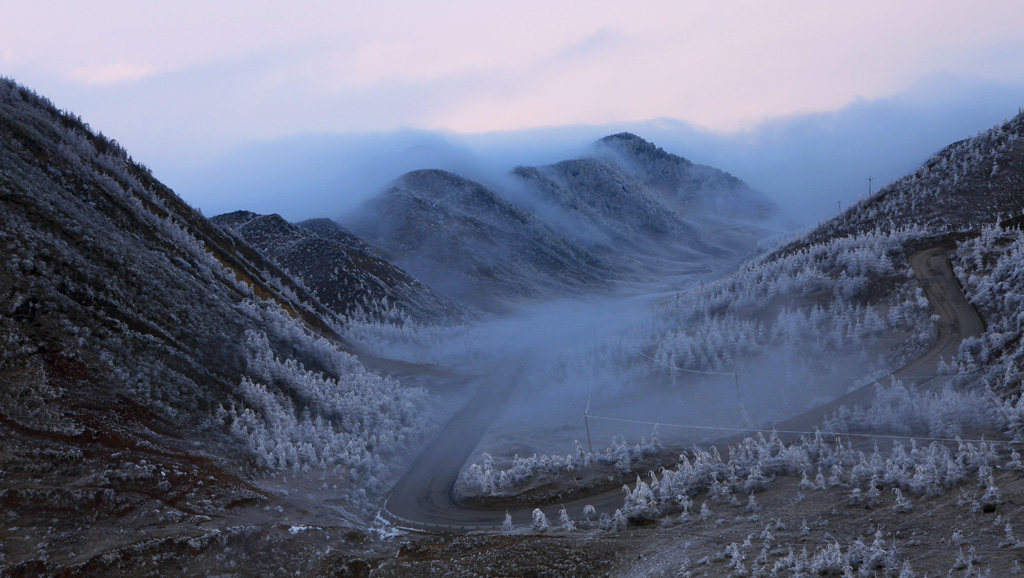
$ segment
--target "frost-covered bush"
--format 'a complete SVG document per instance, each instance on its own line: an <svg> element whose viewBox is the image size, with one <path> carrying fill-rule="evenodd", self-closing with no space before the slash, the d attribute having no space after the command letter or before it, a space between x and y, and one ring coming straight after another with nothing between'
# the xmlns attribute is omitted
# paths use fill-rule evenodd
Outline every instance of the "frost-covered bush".
<svg viewBox="0 0 1024 578"><path fill-rule="evenodd" d="M273 470L289 470L296 473L327 470L373 492L380 492L388 488L389 457L407 448L407 439L419 435L428 424L420 414L426 398L421 390L403 387L396 382L367 372L345 354L335 350L334 355L340 358L333 366L346 369L338 379L307 370L298 362L280 357L274 353L265 334L249 330L245 346L248 363L248 375L239 385L240 400L222 408L218 416L254 454L257 464ZM312 346L319 342L310 336L307 340Z"/></svg>
<svg viewBox="0 0 1024 578"><path fill-rule="evenodd" d="M925 231L911 228L887 232L872 232L815 245L789 255L747 264L737 273L703 287L679 294L659 308L653 318L658 321L651 333L636 337L636 350L647 351L664 372L674 377L678 368L708 371L736 371L745 359L795 345L807 359L846 349L869 349L892 333L906 333L925 343L934 331L929 319L930 309L919 287L904 283L895 286L891 301L882 305L863 298L870 285L884 283L885 278L907 279L911 273L902 253L905 242L927 235Z"/></svg>
<svg viewBox="0 0 1024 578"><path fill-rule="evenodd" d="M926 389L894 380L887 386L876 382L874 399L868 408L856 407L850 409L841 405L825 423L822 429L827 433L837 433L861 431L877 433L912 435L927 435L933 437L950 437L962 434L966 431L988 429L994 427L1000 429L1004 426L1000 400L988 389L954 389L948 384L940 390Z"/></svg>
<svg viewBox="0 0 1024 578"><path fill-rule="evenodd" d="M1018 289L1024 285L1024 235L1018 230L1005 230L993 225L982 229L977 237L961 244L955 256L954 265L958 278L962 280L965 294L986 321L986 328L981 336L964 341L957 357L943 368L949 373L959 375L957 384L989 388L997 393L1000 399L997 419L1016 439L1024 439L1024 394L1021 387L1024 376L1019 369L1024 363L1024 297Z"/></svg>
<svg viewBox="0 0 1024 578"><path fill-rule="evenodd" d="M802 436L798 442L786 445L777 436L749 438L730 448L727 461L713 446L710 451L696 450L690 456L682 455L674 468L653 472L624 489L625 501L622 511L629 519L653 519L691 508L691 497L706 491L710 500L737 504L736 495L748 495L748 508L756 508L756 492L768 487L774 478L783 476L802 477L801 489L814 491L839 486L852 488L851 497L854 504L865 503L875 506L882 502L882 489L890 488L895 499L894 508L899 512L908 511L913 507L903 492L928 499L968 482L980 475L985 475L986 500L993 503L999 499L998 490L989 476L993 468L1002 467L1005 460L999 455L1001 447L989 442L957 442L955 449L936 441L920 448L912 438L909 448L896 440L887 457L877 447L869 454L855 450L849 445L827 443L820 432L812 436ZM807 476L817 471L815 483L810 483ZM831 479L826 480L823 471L831 472Z"/></svg>
<svg viewBox="0 0 1024 578"><path fill-rule="evenodd" d="M580 441L574 441L574 452L564 456L543 454L524 458L515 454L508 469L496 469L491 455L484 451L481 463L472 463L461 472L457 484L458 491L464 495L498 496L511 494L516 489L544 476L562 476L569 473L588 469L595 465L612 466L617 474L624 475L631 472L635 463L658 452L662 448L656 432L650 442L642 438L638 444L628 445L623 436L615 436L611 445L603 452L593 453L585 451Z"/></svg>

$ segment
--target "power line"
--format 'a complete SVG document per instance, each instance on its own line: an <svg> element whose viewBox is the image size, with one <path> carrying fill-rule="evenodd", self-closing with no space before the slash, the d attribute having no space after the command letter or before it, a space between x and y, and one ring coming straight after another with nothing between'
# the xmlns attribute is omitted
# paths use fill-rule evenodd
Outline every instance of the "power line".
<svg viewBox="0 0 1024 578"><path fill-rule="evenodd" d="M771 432L788 434L805 435L815 435L819 433L830 436L899 439L913 439L925 441L985 443L1020 444L1024 442L1013 440L989 440L965 439L957 437L953 438L946 438L925 436L886 434L876 434L845 432L831 432L792 430L782 430L772 429ZM647 425L693 429L739 433L754 433L767 431L759 428L741 428L718 426L705 426L646 421L590 415L591 419Z"/></svg>
<svg viewBox="0 0 1024 578"><path fill-rule="evenodd" d="M727 372L704 371L685 368L660 361L632 347L625 346L623 347L645 358L658 365L677 371L688 373L721 376L794 378L799 377L791 374L768 373L762 372L752 373L737 371ZM1024 372L998 372L994 374L976 373L932 374L919 374L903 376L896 376L894 372L887 372L880 377L891 377L898 380L910 380L965 377L1011 376L1023 376ZM864 374L851 375L834 375L807 377L806 379L823 380L858 380L867 378ZM878 379L868 379L877 383Z"/></svg>

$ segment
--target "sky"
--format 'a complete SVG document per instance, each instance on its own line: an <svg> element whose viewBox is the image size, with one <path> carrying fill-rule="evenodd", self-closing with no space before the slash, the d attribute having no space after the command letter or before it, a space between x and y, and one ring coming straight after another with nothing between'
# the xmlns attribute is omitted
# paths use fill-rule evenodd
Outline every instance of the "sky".
<svg viewBox="0 0 1024 578"><path fill-rule="evenodd" d="M366 178L368 165L390 171L403 163L375 161L368 152L378 151L382 158L394 158L396 150L418 149L417 162L437 156L512 165L570 152L607 130L646 129L683 150L670 150L718 166L782 196L784 175L752 167L750 158L773 154L803 154L809 167L823 147L838 154L848 133L862 146L874 137L910 141L901 165L918 161L945 142L934 138L963 138L1017 112L1015 103L1024 104L1024 6L1019 1L317 2L96 0L9 2L0 21L0 72L49 97L118 141L190 202L210 212L246 200L214 189L199 180L212 181L244 152L293 145L317 151L316 143L348 143L334 151L356 153L364 180L352 180L345 191L333 192L337 198L323 210L340 210L340 196L357 197L385 177ZM345 171L320 175L310 181L345 190ZM249 168L272 172L278 157L265 158ZM826 179L806 186L819 187L822 207L830 200ZM288 204L260 206L288 213ZM446 144L437 155L428 151L436 143ZM293 173L296 165L282 166L279 174ZM927 124L922 110L937 115ZM894 123L909 132L893 134Z"/></svg>

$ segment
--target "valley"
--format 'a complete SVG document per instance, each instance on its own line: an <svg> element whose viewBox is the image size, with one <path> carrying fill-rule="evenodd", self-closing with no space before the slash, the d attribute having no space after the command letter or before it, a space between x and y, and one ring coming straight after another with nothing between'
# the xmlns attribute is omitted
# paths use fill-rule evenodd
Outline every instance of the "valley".
<svg viewBox="0 0 1024 578"><path fill-rule="evenodd" d="M4 78L0 90L0 575L120 576L165 575L471 576L475 575L752 576L1001 576L1019 573L1024 547L1023 374L1024 236L1015 224L1024 185L1024 115L939 151L922 166L809 231L799 232L772 201L726 171L694 163L627 132L604 137L580 157L538 167L517 166L487 184L430 167L405 173L353 212L296 222L244 210L208 218L189 206L117 143L27 88Z"/></svg>

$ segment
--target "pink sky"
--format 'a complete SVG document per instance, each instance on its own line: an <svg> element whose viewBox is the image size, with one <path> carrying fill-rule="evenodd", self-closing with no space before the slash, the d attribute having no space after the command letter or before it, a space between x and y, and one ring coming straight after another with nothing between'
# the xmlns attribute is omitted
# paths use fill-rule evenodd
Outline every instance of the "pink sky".
<svg viewBox="0 0 1024 578"><path fill-rule="evenodd" d="M197 162L238 143L312 131L380 131L413 128L459 132L481 132L576 124L602 124L662 118L678 119L719 131L735 131L772 117L838 109L858 98L873 99L895 94L937 73L1024 84L1024 5L1017 1L829 1L509 2L498 8L492 2L324 2L182 1L162 3L101 0L88 2L20 2L5 8L0 27L0 72L38 90L137 151Z"/></svg>

